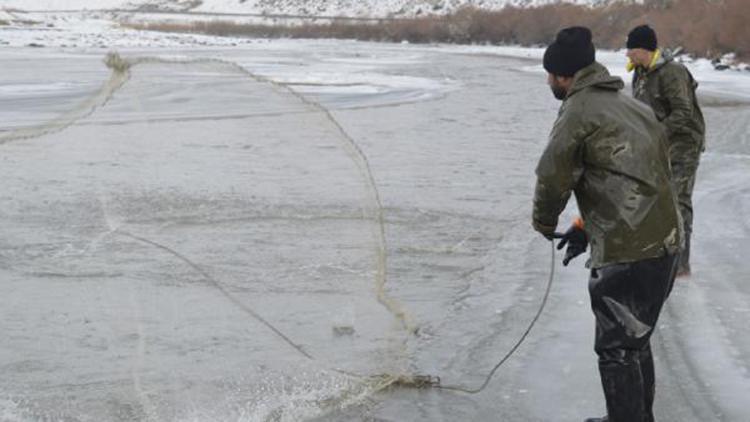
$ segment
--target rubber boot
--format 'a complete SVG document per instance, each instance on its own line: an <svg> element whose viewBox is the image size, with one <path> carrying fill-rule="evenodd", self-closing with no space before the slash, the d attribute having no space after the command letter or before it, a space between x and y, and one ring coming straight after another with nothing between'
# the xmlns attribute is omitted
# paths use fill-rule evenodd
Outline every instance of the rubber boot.
<svg viewBox="0 0 750 422"><path fill-rule="evenodd" d="M644 416L645 412L644 398L646 394L641 371L638 351L617 349L603 352L600 356L599 368L602 384L607 405L608 417L610 422L642 422L646 420Z"/></svg>
<svg viewBox="0 0 750 422"><path fill-rule="evenodd" d="M691 234L686 227L685 234L685 242L683 250L680 252L678 260L678 265L676 277L686 277L691 275L691 269L689 261L690 259L690 254Z"/></svg>
<svg viewBox="0 0 750 422"><path fill-rule="evenodd" d="M641 372L641 376L643 380L643 389L644 397L643 401L644 405L644 422L654 422L653 407L655 392L655 375L653 358L649 344L648 346L639 352L639 361Z"/></svg>

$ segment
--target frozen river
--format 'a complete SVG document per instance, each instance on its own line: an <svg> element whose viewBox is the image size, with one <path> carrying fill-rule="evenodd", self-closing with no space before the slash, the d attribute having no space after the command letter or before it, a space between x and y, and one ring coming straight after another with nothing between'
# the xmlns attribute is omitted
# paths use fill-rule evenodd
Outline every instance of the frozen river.
<svg viewBox="0 0 750 422"><path fill-rule="evenodd" d="M435 389L380 389L371 376L382 374L439 375L443 384L476 388L521 336L540 307L550 273L550 246L529 227L535 167L560 104L552 98L542 73L528 70L537 61L447 48L322 41L280 41L232 48L122 51L123 58L157 56L174 61L211 57L225 62L168 63L155 60L134 65L126 79L113 78L102 62L105 52L77 53L21 48L0 49L0 135L2 151L0 217L0 421L578 421L605 413L593 349L593 325L582 258L556 272L547 306L525 342L478 395ZM750 263L745 254L750 236L750 98L702 96L709 132L695 193L694 274L677 282L653 341L657 370L656 416L660 422L750 421ZM60 120L18 140L20 131L54 120L62 114L78 119L68 128ZM109 79L113 94L93 97Z"/></svg>

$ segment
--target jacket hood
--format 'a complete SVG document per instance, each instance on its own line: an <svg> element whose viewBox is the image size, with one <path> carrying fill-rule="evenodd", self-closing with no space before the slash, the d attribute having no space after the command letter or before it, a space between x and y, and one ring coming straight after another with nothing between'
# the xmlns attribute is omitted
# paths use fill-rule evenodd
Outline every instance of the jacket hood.
<svg viewBox="0 0 750 422"><path fill-rule="evenodd" d="M647 73L653 72L659 69L668 63L674 60L673 56L669 51L659 49L659 56L655 63L648 69Z"/></svg>
<svg viewBox="0 0 750 422"><path fill-rule="evenodd" d="M674 55L670 50L666 49L657 49L655 53L656 54L654 62L648 66L635 65L630 61L628 61L627 70L630 71L635 70L639 75L648 74L656 71L670 62L674 61Z"/></svg>
<svg viewBox="0 0 750 422"><path fill-rule="evenodd" d="M610 75L609 71L602 65L597 62L595 62L590 65L582 69L575 74L573 84L566 98L569 98L579 92L586 88L593 87L606 90L617 91L624 89L624 81L619 77Z"/></svg>

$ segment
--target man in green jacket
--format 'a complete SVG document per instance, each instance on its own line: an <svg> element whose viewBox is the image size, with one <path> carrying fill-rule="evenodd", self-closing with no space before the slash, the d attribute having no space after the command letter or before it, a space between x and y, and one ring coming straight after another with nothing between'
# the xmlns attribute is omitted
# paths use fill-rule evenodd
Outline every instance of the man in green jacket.
<svg viewBox="0 0 750 422"><path fill-rule="evenodd" d="M692 194L701 153L705 147L705 125L703 116L696 97L696 89L698 85L689 71L683 65L673 61L672 57L658 49L656 32L646 24L635 28L629 33L627 41L627 55L630 60L628 66L629 70L635 70L632 86L634 97L652 107L657 117L667 128L672 176L672 180L677 198L685 232L684 246L678 261L678 276L690 274L689 254L693 220Z"/></svg>
<svg viewBox="0 0 750 422"><path fill-rule="evenodd" d="M648 107L621 93L624 83L596 61L590 30L581 26L561 30L545 53L543 62L554 96L562 101L558 116L536 170L537 181L533 203L533 227L548 239L561 238L558 249L567 245L564 265L591 245L589 292L596 321L595 345L608 416L587 421L631 422L653 421L652 407L654 396L654 366L650 348L650 339L662 306L671 290L682 235L676 201L669 182L670 174L665 130ZM573 193L583 219L562 234L556 233L559 216Z"/></svg>

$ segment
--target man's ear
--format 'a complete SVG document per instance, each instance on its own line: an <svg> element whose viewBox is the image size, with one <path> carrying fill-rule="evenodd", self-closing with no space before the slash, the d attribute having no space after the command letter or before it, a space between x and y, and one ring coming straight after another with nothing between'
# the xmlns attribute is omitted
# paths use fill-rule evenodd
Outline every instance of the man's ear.
<svg viewBox="0 0 750 422"><path fill-rule="evenodd" d="M556 76L557 82L559 84L564 87L569 88L572 84L574 77L562 76Z"/></svg>

